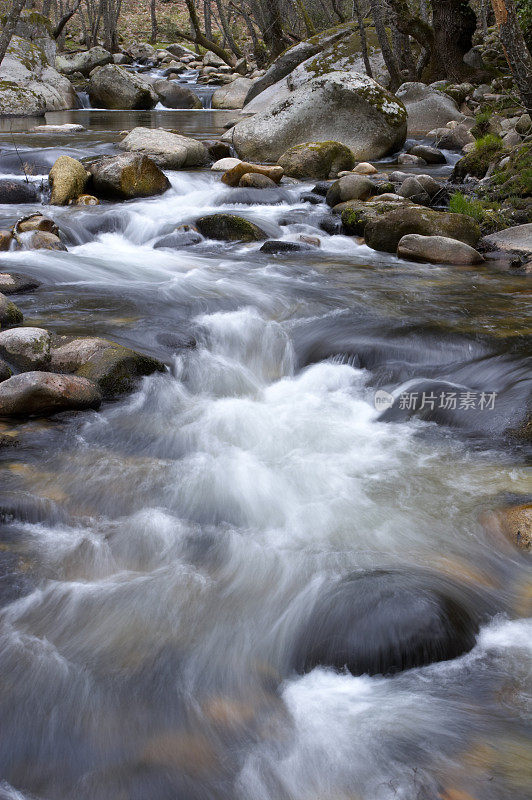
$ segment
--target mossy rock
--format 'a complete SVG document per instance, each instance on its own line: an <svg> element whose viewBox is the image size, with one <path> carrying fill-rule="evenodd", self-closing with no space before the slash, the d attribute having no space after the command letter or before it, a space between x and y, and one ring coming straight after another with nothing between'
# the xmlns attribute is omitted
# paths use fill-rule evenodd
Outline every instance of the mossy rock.
<svg viewBox="0 0 532 800"><path fill-rule="evenodd" d="M532 142L525 142L513 150L509 156L509 162L504 167L495 169L491 179L488 194L493 200L503 200L509 197L527 198L532 196Z"/></svg>
<svg viewBox="0 0 532 800"><path fill-rule="evenodd" d="M56 205L65 205L71 200L75 199L82 194L87 183L88 175L83 165L77 160L66 155L62 155L56 160L51 169L49 175L49 183L52 190L50 203Z"/></svg>
<svg viewBox="0 0 532 800"><path fill-rule="evenodd" d="M367 223L364 233L367 245L376 250L393 253L397 252L397 246L401 238L405 235L414 233L429 236L443 236L458 240L475 247L481 233L478 224L472 219L465 215L434 211L420 206L408 206L395 209L376 219Z"/></svg>
<svg viewBox="0 0 532 800"><path fill-rule="evenodd" d="M354 167L356 162L353 152L344 144L334 141L325 141L323 142L309 142L296 145L288 149L278 160L278 164L283 168L286 175L296 178L326 179L336 177L339 171L350 170Z"/></svg>
<svg viewBox="0 0 532 800"><path fill-rule="evenodd" d="M96 384L105 398L111 398L132 390L137 378L166 370L164 364L156 359L105 339L85 337L79 338L58 337L54 342L51 352L51 369L63 373L70 373L86 378Z"/></svg>
<svg viewBox="0 0 532 800"><path fill-rule="evenodd" d="M244 218L236 215L224 214L214 214L199 218L196 222L196 225L202 235L208 238L226 241L241 241L245 242L260 241L264 240L268 238L267 234L255 224Z"/></svg>
<svg viewBox="0 0 532 800"><path fill-rule="evenodd" d="M500 158L503 148L502 140L498 136L489 135L482 139L477 140L474 149L456 163L453 172L453 179L461 181L468 176L476 177L481 179L485 176L490 166Z"/></svg>
<svg viewBox="0 0 532 800"><path fill-rule="evenodd" d="M368 223L377 219L385 214L397 209L397 203L391 202L367 202L354 200L348 202L341 213L341 217L343 232L348 235L364 236L365 232L365 228Z"/></svg>
<svg viewBox="0 0 532 800"><path fill-rule="evenodd" d="M23 320L23 315L19 308L3 294L0 292L0 330L22 324Z"/></svg>

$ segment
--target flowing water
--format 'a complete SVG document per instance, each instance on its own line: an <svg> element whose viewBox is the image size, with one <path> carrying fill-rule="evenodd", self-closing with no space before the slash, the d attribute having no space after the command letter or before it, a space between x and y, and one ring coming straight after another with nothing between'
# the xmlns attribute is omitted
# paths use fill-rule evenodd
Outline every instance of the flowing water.
<svg viewBox="0 0 532 800"><path fill-rule="evenodd" d="M503 500L529 492L523 451L506 433L522 421L529 378L524 278L493 270L410 264L319 228L327 209L300 201L301 184L263 193L222 188L217 174L198 170L169 174L173 188L161 197L89 208L47 208L68 241L69 253L28 252L3 254L2 266L40 279L40 290L14 298L30 323L61 333L102 335L156 356L168 363L168 372L145 378L134 394L90 412L19 425L20 447L0 451L0 568L0 602L0 797L101 800L502 800L526 798L531 765L527 745L527 672L532 630L525 617L530 594L525 556L482 522L482 516ZM489 598L493 610L472 651L456 659L385 677L358 677L318 667L302 677L292 671L292 645L318 594L334 580L358 569L428 567ZM301 233L320 237L320 250L274 256L258 253L259 246L204 241L181 251L153 248L159 237L207 212L234 210L262 226L272 238L297 241ZM111 153L124 115L80 111L52 121L85 121L91 129L67 141L20 134L15 141L37 182L60 152ZM397 393L417 386L497 393L494 409L464 409L444 415L383 414L374 407L376 389ZM204 138L219 132L229 115L187 112L175 116L173 126ZM11 136L3 134L2 172L19 174ZM31 208L2 206L0 228Z"/></svg>

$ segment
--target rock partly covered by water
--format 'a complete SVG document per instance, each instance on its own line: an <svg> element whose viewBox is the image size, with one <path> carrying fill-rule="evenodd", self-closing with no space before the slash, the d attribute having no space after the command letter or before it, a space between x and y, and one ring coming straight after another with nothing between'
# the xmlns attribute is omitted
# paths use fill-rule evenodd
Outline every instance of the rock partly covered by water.
<svg viewBox="0 0 532 800"><path fill-rule="evenodd" d="M51 352L51 369L60 373L71 373L89 380L98 386L103 396L109 398L131 390L137 378L166 370L165 366L158 360L123 346L112 341L97 337L82 337L76 338L58 337L54 340Z"/></svg>
<svg viewBox="0 0 532 800"><path fill-rule="evenodd" d="M422 571L409 573L382 570L368 573L355 573L325 589L317 599L308 618L295 642L293 664L297 672L307 672L319 666L330 667L342 671L346 668L354 675L392 674L404 670L454 658L472 649L480 619L479 611L469 596L449 580Z"/></svg>
<svg viewBox="0 0 532 800"><path fill-rule="evenodd" d="M376 194L376 187L372 180L365 176L356 174L349 174L335 181L328 190L326 196L326 201L329 206L333 207L340 203L351 200L365 200Z"/></svg>
<svg viewBox="0 0 532 800"><path fill-rule="evenodd" d="M219 109L238 109L242 108L250 89L255 81L242 77L236 79L230 83L215 90L212 99L212 108Z"/></svg>
<svg viewBox="0 0 532 800"><path fill-rule="evenodd" d="M61 53L56 56L55 63L55 67L61 74L70 75L77 72L87 77L93 69L112 63L113 59L111 53L101 46L95 46L86 51L75 53Z"/></svg>
<svg viewBox="0 0 532 800"><path fill-rule="evenodd" d="M255 174L267 177L274 183L278 184L281 180L284 174L284 169L280 166L265 166L242 161L237 161L239 162L227 170L224 174L221 179L223 183L229 186L237 186L244 175L249 174Z"/></svg>
<svg viewBox="0 0 532 800"><path fill-rule="evenodd" d="M101 395L96 385L90 381L84 378L39 371L30 371L12 377L0 383L0 416L13 416L50 415L58 412L91 409L97 409L101 403Z"/></svg>
<svg viewBox="0 0 532 800"><path fill-rule="evenodd" d="M264 161L276 161L292 146L310 141L338 141L350 148L357 160L375 160L401 147L406 137L406 112L401 102L370 78L364 75L345 72L332 72L325 76L312 79L295 90L284 100L274 103L265 110L240 122L223 136L224 140L232 142L239 156L245 159Z"/></svg>
<svg viewBox="0 0 532 800"><path fill-rule="evenodd" d="M6 295L30 291L37 288L41 285L39 281L30 277L14 272L0 272L0 291Z"/></svg>
<svg viewBox="0 0 532 800"><path fill-rule="evenodd" d="M158 128L152 128L136 127L118 145L120 149L136 153L142 153L149 156L160 167L168 169L178 169L204 165L208 159L207 150L201 142L191 138Z"/></svg>
<svg viewBox="0 0 532 800"><path fill-rule="evenodd" d="M21 15L7 52L0 66L0 112L4 115L31 116L42 116L45 112L76 108L78 104L77 96L71 83L52 66L55 56L55 41L51 35L51 24L49 19L34 11Z"/></svg>
<svg viewBox="0 0 532 800"><path fill-rule="evenodd" d="M56 205L66 205L71 200L75 200L79 196L83 194L89 176L84 166L78 160L66 155L62 155L56 160L51 169L49 175L49 184L52 189L50 203Z"/></svg>
<svg viewBox="0 0 532 800"><path fill-rule="evenodd" d="M9 363L22 370L37 370L46 369L50 363L50 334L45 329L33 327L19 327L0 332L0 355Z"/></svg>
<svg viewBox="0 0 532 800"><path fill-rule="evenodd" d="M162 79L157 81L153 84L153 88L162 104L167 108L180 109L202 109L202 104L198 96L191 90L172 81Z"/></svg>
<svg viewBox="0 0 532 800"><path fill-rule="evenodd" d="M278 162L288 176L301 179L305 178L322 179L335 178L342 170L351 170L357 162L350 148L340 142L332 141L323 141L321 142L307 142L293 146L283 153Z"/></svg>
<svg viewBox="0 0 532 800"><path fill-rule="evenodd" d="M132 153L125 153L118 156L103 157L91 163L89 168L92 178L93 191L100 197L112 199L129 199L163 194L170 186L169 180L153 160L144 155Z"/></svg>
<svg viewBox="0 0 532 800"><path fill-rule="evenodd" d="M101 107L111 109L134 110L150 109L156 105L158 98L151 86L139 76L128 71L119 65L109 64L98 69L91 74L88 90L92 106L97 108Z"/></svg>
<svg viewBox="0 0 532 800"><path fill-rule="evenodd" d="M395 253L400 240L407 234L419 234L425 236L442 236L456 239L474 247L480 237L480 230L478 224L469 216L455 213L439 212L413 205L405 205L376 218L366 225L364 233L367 245L376 250Z"/></svg>
<svg viewBox="0 0 532 800"><path fill-rule="evenodd" d="M443 236L425 236L417 234L407 234L400 239L397 249L397 255L403 258L415 261L460 265L478 264L484 261L482 255L476 250L463 242Z"/></svg>
<svg viewBox="0 0 532 800"><path fill-rule="evenodd" d="M408 135L415 134L425 134L436 128L442 127L452 120L460 120L465 117L459 110L455 101L446 94L421 82L408 82L401 85L396 92L396 96L404 105L408 113Z"/></svg>
<svg viewBox="0 0 532 800"><path fill-rule="evenodd" d="M247 242L256 241L260 241L268 238L266 233L253 223L242 217L230 214L213 214L199 218L196 222L198 229L204 236L208 238L226 241L242 241Z"/></svg>

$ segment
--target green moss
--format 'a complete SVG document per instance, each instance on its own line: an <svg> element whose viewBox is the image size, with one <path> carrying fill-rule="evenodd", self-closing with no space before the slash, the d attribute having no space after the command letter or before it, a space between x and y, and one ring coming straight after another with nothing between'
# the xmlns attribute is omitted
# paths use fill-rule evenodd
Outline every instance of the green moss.
<svg viewBox="0 0 532 800"><path fill-rule="evenodd" d="M196 224L202 235L211 238L226 241L242 241L247 242L264 240L269 237L258 226L246 219L237 215L225 214L211 214L196 220Z"/></svg>
<svg viewBox="0 0 532 800"><path fill-rule="evenodd" d="M471 131L472 135L477 139L486 135L489 131L489 125L492 114L487 111L483 111L476 114L475 119L475 124Z"/></svg>
<svg viewBox="0 0 532 800"><path fill-rule="evenodd" d="M456 163L453 174L454 178L461 180L470 175L479 178L483 178L486 174L490 166L500 158L503 147L501 138L492 134L476 140L474 149Z"/></svg>
<svg viewBox="0 0 532 800"><path fill-rule="evenodd" d="M472 218L479 224L482 234L486 235L510 226L512 222L511 218L500 208L499 203L495 206L487 200L482 200L478 198L469 197L460 192L456 192L450 197L449 210L452 212L466 215Z"/></svg>
<svg viewBox="0 0 532 800"><path fill-rule="evenodd" d="M504 167L495 169L491 180L489 193L491 198L495 200L501 200L511 197L524 198L532 196L532 142L525 142L520 146L514 149L509 156L509 163Z"/></svg>
<svg viewBox="0 0 532 800"><path fill-rule="evenodd" d="M324 179L337 176L338 172L345 170L351 170L355 164L355 158L350 148L339 142L331 141L303 143L293 146L282 155L278 162L288 176L299 178L307 178Z"/></svg>
<svg viewBox="0 0 532 800"><path fill-rule="evenodd" d="M478 222L482 221L484 214L484 205L480 200L467 197L460 192L456 192L450 197L449 210L454 213L466 214L474 219Z"/></svg>
<svg viewBox="0 0 532 800"><path fill-rule="evenodd" d="M157 371L164 371L164 365L155 359L136 352L120 345L110 342L109 347L100 350L85 363L76 370L76 375L87 378L98 385L104 397L110 398L131 390L136 378L151 374Z"/></svg>

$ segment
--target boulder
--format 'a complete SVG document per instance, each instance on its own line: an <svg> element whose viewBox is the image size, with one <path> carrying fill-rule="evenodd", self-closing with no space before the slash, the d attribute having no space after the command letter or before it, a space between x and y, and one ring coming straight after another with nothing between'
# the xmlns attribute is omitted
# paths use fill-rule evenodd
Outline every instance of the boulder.
<svg viewBox="0 0 532 800"><path fill-rule="evenodd" d="M90 409L97 409L101 403L101 394L95 384L88 380L78 377L54 374L47 372L32 371L16 375L0 383L0 416L13 416L50 415L59 412Z"/></svg>
<svg viewBox="0 0 532 800"><path fill-rule="evenodd" d="M409 153L423 159L428 164L445 164L446 160L445 155L437 148L426 145L419 144L409 148Z"/></svg>
<svg viewBox="0 0 532 800"><path fill-rule="evenodd" d="M195 60L196 54L192 50L181 44L176 43L169 45L165 48L169 53L177 58L186 57L190 57Z"/></svg>
<svg viewBox="0 0 532 800"><path fill-rule="evenodd" d="M78 196L75 201L75 205L82 206L92 206L99 205L100 201L95 196L87 194L83 194Z"/></svg>
<svg viewBox="0 0 532 800"><path fill-rule="evenodd" d="M414 233L426 236L444 236L462 241L471 246L475 246L480 236L480 230L478 225L472 218L462 214L439 212L418 206L409 205L397 208L366 224L365 233L366 244L373 249L392 253L396 253L399 242L405 235Z"/></svg>
<svg viewBox="0 0 532 800"><path fill-rule="evenodd" d="M316 35L285 50L273 63L264 74L250 88L246 100L246 104L250 103L255 97L287 76L300 64L324 50L327 46L343 38L352 31L353 26L342 25L337 28Z"/></svg>
<svg viewBox="0 0 532 800"><path fill-rule="evenodd" d="M155 63L157 60L157 51L153 46L146 42L132 42L124 52L128 55L135 61L142 63L149 63L147 62Z"/></svg>
<svg viewBox="0 0 532 800"><path fill-rule="evenodd" d="M186 225L180 227L175 231L162 237L155 242L154 248L158 249L163 248L178 249L184 247L188 247L200 243L202 240L202 236L195 230Z"/></svg>
<svg viewBox="0 0 532 800"><path fill-rule="evenodd" d="M496 250L514 253L529 258L532 256L532 223L510 227L484 237L481 239L480 246L487 251Z"/></svg>
<svg viewBox="0 0 532 800"><path fill-rule="evenodd" d="M167 108L182 109L198 109L202 108L202 104L198 96L191 90L174 82L166 80L158 80L153 84L153 88L162 104Z"/></svg>
<svg viewBox="0 0 532 800"><path fill-rule="evenodd" d="M35 126L30 130L34 133L48 133L56 135L59 134L71 135L69 134L80 132L85 130L83 125L75 123L66 123L62 124L46 124Z"/></svg>
<svg viewBox="0 0 532 800"><path fill-rule="evenodd" d="M340 203L350 200L365 200L376 194L375 186L371 180L365 176L354 174L349 174L335 181L329 189L326 196L326 201L329 206L335 206Z"/></svg>
<svg viewBox="0 0 532 800"><path fill-rule="evenodd" d="M245 159L264 161L277 161L288 148L311 141L338 141L350 148L357 160L375 160L401 147L405 140L406 132L406 111L400 102L374 81L365 75L340 72L334 72L321 77L314 78L293 91L287 99L273 104L263 111L240 122L222 137L226 141L232 142L237 154Z"/></svg>
<svg viewBox="0 0 532 800"><path fill-rule="evenodd" d="M415 166L426 166L427 162L422 158L418 156L411 154L405 153L401 153L397 159L397 163L401 165L404 164Z"/></svg>
<svg viewBox="0 0 532 800"><path fill-rule="evenodd" d="M0 355L10 363L22 370L37 370L46 369L50 363L50 334L45 329L32 327L19 327L0 332Z"/></svg>
<svg viewBox="0 0 532 800"><path fill-rule="evenodd" d="M438 128L430 132L429 136L433 137L438 147L450 150L460 150L470 144L474 144L475 139L466 125L460 123L453 128L445 127Z"/></svg>
<svg viewBox="0 0 532 800"><path fill-rule="evenodd" d="M371 164L367 162L360 162L353 168L352 172L356 174L366 175L370 175L374 174L378 172L377 168Z"/></svg>
<svg viewBox="0 0 532 800"><path fill-rule="evenodd" d="M39 199L39 193L35 184L21 180L6 178L0 179L0 204L13 204L36 203Z"/></svg>
<svg viewBox="0 0 532 800"><path fill-rule="evenodd" d="M112 63L98 69L91 74L88 90L92 106L97 108L99 107L124 110L151 109L157 103L157 96L150 84L137 75L127 71L122 67Z"/></svg>
<svg viewBox="0 0 532 800"><path fill-rule="evenodd" d="M342 232L348 235L364 236L366 226L370 221L375 220L398 207L396 201L383 201L380 197L371 201L352 201L346 202L341 210ZM337 212L341 209L337 207Z"/></svg>
<svg viewBox="0 0 532 800"><path fill-rule="evenodd" d="M66 205L71 200L75 199L82 194L88 179L88 174L83 164L70 156L63 155L56 160L51 169L49 175L49 184L52 190L51 194L50 203L54 205Z"/></svg>
<svg viewBox="0 0 532 800"><path fill-rule="evenodd" d="M0 272L0 291L6 295L26 292L37 288L41 285L38 280L16 273L11 272L9 273Z"/></svg>
<svg viewBox="0 0 532 800"><path fill-rule="evenodd" d="M12 326L21 325L23 321L23 315L19 308L0 292L0 330L11 327Z"/></svg>
<svg viewBox="0 0 532 800"><path fill-rule="evenodd" d="M355 163L355 159L351 150L340 142L330 141L323 142L308 142L291 147L279 158L278 163L283 169L286 175L296 178L304 178L325 179L337 176L338 172L352 169Z"/></svg>
<svg viewBox="0 0 532 800"><path fill-rule="evenodd" d="M395 95L404 105L408 113L408 135L417 134L425 134L434 129L445 125L451 120L461 120L463 117L455 101L445 93L419 82L410 82L402 84L397 90Z"/></svg>
<svg viewBox="0 0 532 800"><path fill-rule="evenodd" d="M224 184L231 186L237 186L244 174L258 174L263 175L269 178L275 183L279 183L282 178L284 173L282 167L276 166L271 167L254 164L247 162L240 162L223 174L221 179Z"/></svg>
<svg viewBox="0 0 532 800"><path fill-rule="evenodd" d="M253 83L251 79L240 77L216 90L212 97L212 108L217 109L242 109L247 95Z"/></svg>
<svg viewBox="0 0 532 800"><path fill-rule="evenodd" d="M132 153L125 153L118 156L109 156L103 157L91 163L89 169L92 176L93 189L98 196L111 199L129 199L156 195L164 193L170 186L170 182L154 161L146 156Z"/></svg>
<svg viewBox="0 0 532 800"><path fill-rule="evenodd" d="M202 235L208 238L226 241L241 241L245 242L260 241L268 238L266 233L253 223L246 219L240 216L228 214L212 214L200 218L195 222Z"/></svg>
<svg viewBox="0 0 532 800"><path fill-rule="evenodd" d="M315 249L312 245L307 242L297 242L281 240L269 240L260 247L260 251L269 254L273 254L289 252L300 252Z"/></svg>
<svg viewBox="0 0 532 800"><path fill-rule="evenodd" d="M515 125L515 129L518 134L522 136L526 136L532 133L532 123L531 116L527 113L520 116Z"/></svg>
<svg viewBox="0 0 532 800"><path fill-rule="evenodd" d="M497 526L505 536L521 549L525 551L532 551L532 504L526 504L506 507L497 509L493 512L489 521L491 527Z"/></svg>
<svg viewBox="0 0 532 800"><path fill-rule="evenodd" d="M270 178L264 174L252 173L245 173L240 180L238 186L244 188L254 188L258 189L271 188L275 188L277 184Z"/></svg>
<svg viewBox="0 0 532 800"><path fill-rule="evenodd" d="M213 163L210 170L221 172L225 172L230 170L234 167L241 163L243 163L241 159L230 157L224 157Z"/></svg>
<svg viewBox="0 0 532 800"><path fill-rule="evenodd" d="M207 51L203 57L203 62L204 66L210 67L214 67L225 66L225 61L219 56L211 51Z"/></svg>
<svg viewBox="0 0 532 800"><path fill-rule="evenodd" d="M152 128L136 127L119 144L119 148L134 153L142 153L149 156L159 166L166 169L178 169L204 165L208 159L207 151L202 142L158 128Z"/></svg>
<svg viewBox="0 0 532 800"><path fill-rule="evenodd" d="M27 116L43 116L46 112L77 108L79 104L75 90L69 80L54 69L51 65L55 57L55 42L50 35L50 22L36 12L32 11L31 15L43 21L38 33L43 33L30 40L18 35L12 37L8 50L0 65L0 107L2 115ZM20 29L22 17L16 29Z"/></svg>
<svg viewBox="0 0 532 800"><path fill-rule="evenodd" d="M9 251L14 240L11 231L5 230L0 230L0 252L5 252ZM0 288L1 286L1 280L0 282Z"/></svg>
<svg viewBox="0 0 532 800"><path fill-rule="evenodd" d="M72 54L62 53L57 55L55 61L55 67L59 73L70 75L77 72L88 77L92 70L98 67L104 66L113 62L113 57L110 52L100 46L96 46L86 51Z"/></svg>
<svg viewBox="0 0 532 800"><path fill-rule="evenodd" d="M386 675L457 657L473 648L483 611L476 599L448 578L420 570L404 571L377 571L355 573L325 588L317 598L293 645L293 668L300 673L308 672L316 667L331 667L339 671L349 670L353 675Z"/></svg>
<svg viewBox="0 0 532 800"><path fill-rule="evenodd" d="M443 236L425 236L417 234L407 234L400 239L397 249L397 255L408 260L457 265L476 264L483 262L483 258L478 251L463 242Z"/></svg>
<svg viewBox="0 0 532 800"><path fill-rule="evenodd" d="M38 212L19 218L13 228L13 234L18 239L19 234L35 231L50 233L56 236L59 236L59 230L55 222L51 219Z"/></svg>
<svg viewBox="0 0 532 800"><path fill-rule="evenodd" d="M0 358L0 382L7 380L8 378L12 376L12 371L6 363ZM0 447L2 443L0 438Z"/></svg>
<svg viewBox="0 0 532 800"><path fill-rule="evenodd" d="M59 337L52 343L51 356L51 369L60 373L73 373L81 378L87 379L98 386L103 396L109 399L132 389L137 378L166 370L164 364L149 356L142 354L111 341L96 337L71 338L67 337Z"/></svg>
<svg viewBox="0 0 532 800"><path fill-rule="evenodd" d="M224 158L231 156L231 146L226 142L214 139L215 140L203 140L202 142L207 151L209 159L215 162Z"/></svg>
<svg viewBox="0 0 532 800"><path fill-rule="evenodd" d="M426 205L430 204L430 196L422 184L417 177L412 176L407 178L397 190L397 194L402 197L406 198L417 204Z"/></svg>

